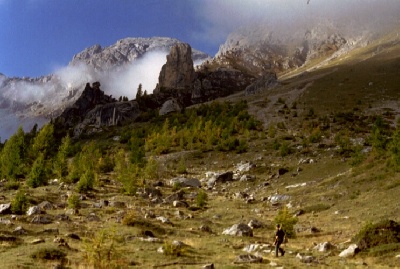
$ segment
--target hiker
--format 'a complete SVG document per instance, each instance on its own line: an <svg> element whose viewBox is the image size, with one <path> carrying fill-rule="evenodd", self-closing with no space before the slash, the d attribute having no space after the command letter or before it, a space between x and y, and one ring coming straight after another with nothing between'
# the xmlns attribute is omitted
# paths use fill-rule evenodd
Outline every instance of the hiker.
<svg viewBox="0 0 400 269"><path fill-rule="evenodd" d="M285 233L282 229L282 226L279 224L277 224L276 229L277 229L275 235L275 241L274 243L275 247L275 253L277 258L278 256L278 250L281 254L281 256L284 256L285 252L280 246L284 242L285 238Z"/></svg>

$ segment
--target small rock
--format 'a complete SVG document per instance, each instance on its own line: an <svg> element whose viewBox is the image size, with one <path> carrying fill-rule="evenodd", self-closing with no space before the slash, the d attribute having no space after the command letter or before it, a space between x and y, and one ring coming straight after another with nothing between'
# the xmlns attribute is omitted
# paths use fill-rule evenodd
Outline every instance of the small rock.
<svg viewBox="0 0 400 269"><path fill-rule="evenodd" d="M37 244L44 243L45 241L45 240L41 238L38 238L33 240L29 243L36 245L34 244Z"/></svg>
<svg viewBox="0 0 400 269"><path fill-rule="evenodd" d="M261 257L256 256L251 254L243 254L238 256L235 263L262 263L263 258Z"/></svg>
<svg viewBox="0 0 400 269"><path fill-rule="evenodd" d="M81 240L81 239L77 234L73 233L68 233L64 235L66 236L64 237L66 237L77 240Z"/></svg>
<svg viewBox="0 0 400 269"><path fill-rule="evenodd" d="M336 247L329 242L324 242L319 244L314 247L314 250L316 250L320 252L326 252L335 248Z"/></svg>
<svg viewBox="0 0 400 269"><path fill-rule="evenodd" d="M87 216L87 220L91 222L95 222L93 221L98 222L102 220L94 213L91 213Z"/></svg>
<svg viewBox="0 0 400 269"><path fill-rule="evenodd" d="M348 248L342 251L339 255L340 257L345 258L352 257L359 252L359 249L357 245L355 244L351 244Z"/></svg>
<svg viewBox="0 0 400 269"><path fill-rule="evenodd" d="M53 203L52 205L51 203L47 201L44 201L42 202L37 206L42 210L50 210L54 209Z"/></svg>
<svg viewBox="0 0 400 269"><path fill-rule="evenodd" d="M202 267L202 269L215 269L214 264L210 263L212 264L207 264Z"/></svg>
<svg viewBox="0 0 400 269"><path fill-rule="evenodd" d="M26 230L21 226L16 227L13 231L13 234L20 235L24 235L28 234L27 230Z"/></svg>
<svg viewBox="0 0 400 269"><path fill-rule="evenodd" d="M31 223L40 224L48 224L52 222L52 221L49 216L48 216L37 215L32 218Z"/></svg>
<svg viewBox="0 0 400 269"><path fill-rule="evenodd" d="M0 214L10 214L11 212L11 203L8 203L4 204L0 204Z"/></svg>
<svg viewBox="0 0 400 269"><path fill-rule="evenodd" d="M168 218L161 216L157 217L155 218L163 223L170 224L172 224L170 220Z"/></svg>
<svg viewBox="0 0 400 269"><path fill-rule="evenodd" d="M253 235L253 230L247 225L243 223L238 223L240 224L234 224L232 227L225 230L224 230L222 234L228 235L241 236L248 236L252 237Z"/></svg>
<svg viewBox="0 0 400 269"><path fill-rule="evenodd" d="M184 201L173 201L173 203L172 203L174 207L189 207L189 205Z"/></svg>
<svg viewBox="0 0 400 269"><path fill-rule="evenodd" d="M253 219L249 221L248 226L252 228L253 229L261 228L263 227L263 223L255 219Z"/></svg>
<svg viewBox="0 0 400 269"><path fill-rule="evenodd" d="M41 209L37 206L33 206L29 208L26 214L29 216L41 214Z"/></svg>

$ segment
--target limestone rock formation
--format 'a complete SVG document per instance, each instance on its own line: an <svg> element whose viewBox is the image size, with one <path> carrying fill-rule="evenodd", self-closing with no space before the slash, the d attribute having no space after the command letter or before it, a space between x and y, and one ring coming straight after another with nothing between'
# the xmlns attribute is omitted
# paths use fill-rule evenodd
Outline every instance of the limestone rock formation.
<svg viewBox="0 0 400 269"><path fill-rule="evenodd" d="M114 126L126 120L135 119L140 115L140 111L138 103L134 101L118 102L111 96L106 95L100 88L100 82L94 82L91 87L89 83L87 83L85 88L78 100L71 106L65 109L61 115L55 119L55 123L60 129L64 128L67 129L72 128L74 131L74 136L79 136L85 131L89 133L97 132L103 126ZM91 130L86 130L86 129L91 126Z"/></svg>
<svg viewBox="0 0 400 269"><path fill-rule="evenodd" d="M170 51L169 55L167 55L167 63L163 66L159 76L159 82L156 90L161 90L165 88L170 89L183 89L191 87L195 78L195 74L192 57L191 58L192 52L190 45L185 43L179 43L172 47Z"/></svg>
<svg viewBox="0 0 400 269"><path fill-rule="evenodd" d="M254 94L270 88L276 87L279 83L278 83L276 74L271 72L269 72L259 78L251 84L250 85L246 87L245 92L246 95Z"/></svg>
<svg viewBox="0 0 400 269"><path fill-rule="evenodd" d="M81 63L84 63L98 70L106 71L117 68L142 57L147 53L156 51L168 53L172 47L181 42L178 40L173 38L163 37L153 37L149 38L126 38L119 40L114 44L107 47L103 47L98 44L90 47L75 55L69 65L77 65ZM210 57L206 54L197 50L192 50L192 55L193 61L204 61Z"/></svg>

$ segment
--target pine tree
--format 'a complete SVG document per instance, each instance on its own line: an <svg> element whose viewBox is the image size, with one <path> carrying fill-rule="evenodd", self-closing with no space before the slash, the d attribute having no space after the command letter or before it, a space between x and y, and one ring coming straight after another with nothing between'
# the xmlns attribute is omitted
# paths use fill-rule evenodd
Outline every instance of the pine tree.
<svg viewBox="0 0 400 269"><path fill-rule="evenodd" d="M136 100L139 101L143 95L142 84L140 83L137 90L136 96Z"/></svg>
<svg viewBox="0 0 400 269"><path fill-rule="evenodd" d="M16 133L10 137L10 138L5 144L1 153L0 158L0 164L1 174L2 178L6 178L10 180L15 180L17 175L21 173L21 167L23 162L24 140L24 132L22 128L23 127L19 127Z"/></svg>

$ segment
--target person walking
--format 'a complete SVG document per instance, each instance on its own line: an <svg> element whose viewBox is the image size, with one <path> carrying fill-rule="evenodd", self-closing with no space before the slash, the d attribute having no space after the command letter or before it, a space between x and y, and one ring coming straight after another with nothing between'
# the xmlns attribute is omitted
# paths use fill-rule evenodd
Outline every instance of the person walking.
<svg viewBox="0 0 400 269"><path fill-rule="evenodd" d="M275 246L275 253L277 258L278 256L278 250L281 254L281 256L284 256L285 252L286 251L281 248L281 244L284 242L285 238L285 233L282 229L282 226L279 224L278 223L276 227L275 240L274 244Z"/></svg>

